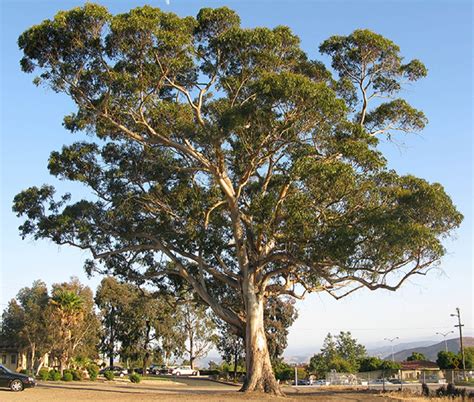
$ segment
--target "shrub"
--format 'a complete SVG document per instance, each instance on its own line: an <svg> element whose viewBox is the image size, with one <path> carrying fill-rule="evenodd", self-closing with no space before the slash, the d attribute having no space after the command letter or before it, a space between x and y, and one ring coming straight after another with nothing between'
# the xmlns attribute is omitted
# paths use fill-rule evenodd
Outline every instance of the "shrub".
<svg viewBox="0 0 474 402"><path fill-rule="evenodd" d="M437 389L436 392L436 396L439 397L461 397L463 398L467 396L467 392L465 388L456 388L453 383L448 383L447 386L443 386Z"/></svg>
<svg viewBox="0 0 474 402"><path fill-rule="evenodd" d="M208 370L199 370L201 375L219 375L220 373L220 371L215 369L210 369Z"/></svg>
<svg viewBox="0 0 474 402"><path fill-rule="evenodd" d="M62 380L64 381L68 381L68 382L73 380L73 374L71 372L67 371L65 371L63 375L63 376Z"/></svg>
<svg viewBox="0 0 474 402"><path fill-rule="evenodd" d="M109 370L108 370L104 372L104 375L106 379L110 381L114 379L114 377L115 377L113 372Z"/></svg>
<svg viewBox="0 0 474 402"><path fill-rule="evenodd" d="M141 377L140 375L136 373L132 373L129 377L130 381L133 383L139 383L141 381Z"/></svg>
<svg viewBox="0 0 474 402"><path fill-rule="evenodd" d="M423 383L422 386L422 395L426 397L429 397L430 395L430 390L427 384L425 383Z"/></svg>
<svg viewBox="0 0 474 402"><path fill-rule="evenodd" d="M81 381L83 379L83 375L82 371L78 370L72 370L72 372L71 373L74 381Z"/></svg>
<svg viewBox="0 0 474 402"><path fill-rule="evenodd" d="M91 381L95 381L97 378L99 372L99 368L98 366L94 364L90 364L87 368L88 373Z"/></svg>
<svg viewBox="0 0 474 402"><path fill-rule="evenodd" d="M49 373L49 380L54 381L59 381L61 379L61 375L59 371L55 370L51 370Z"/></svg>
<svg viewBox="0 0 474 402"><path fill-rule="evenodd" d="M24 374L30 376L32 376L32 371L28 369L22 369L21 371L20 369L20 374Z"/></svg>
<svg viewBox="0 0 474 402"><path fill-rule="evenodd" d="M49 379L49 370L45 368L41 368L38 374L38 375L41 380L45 381Z"/></svg>

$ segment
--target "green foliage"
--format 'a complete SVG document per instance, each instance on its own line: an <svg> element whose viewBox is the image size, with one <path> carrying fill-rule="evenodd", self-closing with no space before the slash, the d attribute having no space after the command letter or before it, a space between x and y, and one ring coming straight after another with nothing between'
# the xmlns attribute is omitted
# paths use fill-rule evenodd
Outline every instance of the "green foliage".
<svg viewBox="0 0 474 402"><path fill-rule="evenodd" d="M45 368L43 368L39 370L38 374L39 378L43 381L45 381L49 379L49 370Z"/></svg>
<svg viewBox="0 0 474 402"><path fill-rule="evenodd" d="M216 346L227 366L232 366L232 370L227 370L238 372L238 365L244 365L245 345L242 337L233 333L228 324L224 322L219 322L218 324L219 332L218 339ZM211 365L209 366L212 370Z"/></svg>
<svg viewBox="0 0 474 402"><path fill-rule="evenodd" d="M74 203L69 195L56 196L53 186L31 187L15 196L13 210L25 219L19 230L23 237L43 238L91 251L95 260L85 263L87 273L97 271L142 284L146 282L168 292L185 281L218 316L243 335L245 322L255 305L249 300L265 294L300 297L294 290L325 291L339 298L359 288L396 290L412 275L424 273L444 255L443 239L461 224L462 217L441 185L390 170L378 147L379 137L420 130L427 124L424 114L399 97L405 81L415 81L427 75L426 67L417 59L405 63L396 43L368 30L357 30L347 36L333 36L321 44L320 51L330 57L335 76L320 62L312 59L300 48L300 40L287 26L242 28L237 14L227 8L201 10L196 18L183 17L146 5L118 15L111 15L103 6L90 4L62 12L24 32L17 43L23 52L22 71L39 74L35 81L72 97L77 109L63 120L66 130L86 131L102 141L77 142L51 154L48 168L56 178L80 182L94 194ZM357 370L357 351L322 360L333 365ZM138 338L147 337L147 320L136 315ZM103 346L113 358L116 343L106 333ZM135 340L119 353L138 354ZM371 102L379 97L390 98L386 103ZM145 365L151 351L141 354ZM276 340L275 356L281 354Z"/></svg>
<svg viewBox="0 0 474 402"><path fill-rule="evenodd" d="M73 374L71 372L67 371L65 371L63 375L62 380L65 381L70 382L68 381L73 381Z"/></svg>
<svg viewBox="0 0 474 402"><path fill-rule="evenodd" d="M184 335L178 325L181 315L177 314L176 301L166 293L155 294L128 283L122 283L112 277L106 277L101 282L96 293L95 301L101 312L103 330L99 349L110 358L119 354L124 361L128 359L134 362L141 367L151 363L152 357L159 360L168 361L172 355L179 356L183 353ZM153 351L152 340L160 347Z"/></svg>
<svg viewBox="0 0 474 402"><path fill-rule="evenodd" d="M462 362L462 356L460 352L459 353L440 351L438 354L436 362L441 369L462 369L463 365ZM470 369L474 368L474 347L464 347L465 361L465 365L466 369Z"/></svg>
<svg viewBox="0 0 474 402"><path fill-rule="evenodd" d="M359 372L365 372L381 370L399 370L401 367L400 363L389 360L383 360L377 357L363 357L359 362Z"/></svg>
<svg viewBox="0 0 474 402"><path fill-rule="evenodd" d="M216 327L214 319L209 310L208 306L186 295L178 306L178 309L174 315L180 317L180 321L179 325L185 340L184 349L189 358L189 365L194 369L194 361L205 356L208 352L218 341L218 337L215 331Z"/></svg>
<svg viewBox="0 0 474 402"><path fill-rule="evenodd" d="M295 306L295 301L289 298L283 298L271 297L266 300L264 315L264 323L266 331L267 342L271 360L274 361L278 360L282 355L287 346L287 338L289 329L298 316Z"/></svg>
<svg viewBox="0 0 474 402"><path fill-rule="evenodd" d="M424 354L423 353L415 352L411 352L413 353L409 356L408 356L406 360L409 361L426 360L427 360Z"/></svg>
<svg viewBox="0 0 474 402"><path fill-rule="evenodd" d="M39 358L50 350L52 341L51 334L49 328L48 309L49 297L47 288L45 283L41 281L34 281L31 287L27 287L20 289L15 299L11 300L2 315L2 324L0 332L0 340L9 343L13 342L26 351L35 352L30 361L28 369L30 376L33 371L33 369L38 363Z"/></svg>
<svg viewBox="0 0 474 402"><path fill-rule="evenodd" d="M474 346L469 346L471 347L464 347L465 361L465 365L467 370L468 369L470 370L474 369Z"/></svg>
<svg viewBox="0 0 474 402"><path fill-rule="evenodd" d="M50 371L49 372L49 380L54 381L59 381L61 378L61 373L58 371L54 369Z"/></svg>
<svg viewBox="0 0 474 402"><path fill-rule="evenodd" d="M20 372L22 374L29 375L27 376L32 376L33 374L31 370L27 369L21 369Z"/></svg>
<svg viewBox="0 0 474 402"><path fill-rule="evenodd" d="M437 358L436 362L441 369L457 369L462 368L462 365L461 356L450 351L446 352L444 351L440 351L437 356Z"/></svg>
<svg viewBox="0 0 474 402"><path fill-rule="evenodd" d="M89 379L92 381L94 381L97 379L99 371L99 367L95 364L91 364L87 366L87 370L89 375Z"/></svg>
<svg viewBox="0 0 474 402"><path fill-rule="evenodd" d="M114 371L108 370L104 372L104 377L108 380L110 381L114 379L115 376L113 372Z"/></svg>
<svg viewBox="0 0 474 402"><path fill-rule="evenodd" d="M288 381L294 378L294 367L293 367L282 361L281 361L274 363L273 368L276 379L280 380L281 381Z"/></svg>
<svg viewBox="0 0 474 402"><path fill-rule="evenodd" d="M140 375L136 373L132 373L129 377L130 381L133 383L139 383L141 381L141 377Z"/></svg>
<svg viewBox="0 0 474 402"><path fill-rule="evenodd" d="M307 369L300 367L298 367L297 370L297 375L299 380L302 379L307 379L308 375L308 373ZM294 367L293 369L293 377L294 375Z"/></svg>
<svg viewBox="0 0 474 402"><path fill-rule="evenodd" d="M71 372L74 381L82 381L83 379L83 372L79 370L75 369L77 370L72 370Z"/></svg>
<svg viewBox="0 0 474 402"><path fill-rule="evenodd" d="M350 332L341 331L340 334L334 337L330 334L327 335L320 353L313 356L310 360L308 371L312 373L316 373L321 377L331 370L335 370L338 372L346 372L353 373L359 371L361 361L366 357L366 351L364 346L357 343L356 339L352 337ZM369 365L374 362L368 362Z"/></svg>
<svg viewBox="0 0 474 402"><path fill-rule="evenodd" d="M99 331L99 321L94 310L93 294L90 288L81 284L77 278L71 278L70 282L58 283L52 285L52 294L48 309L49 313L50 333L54 340L50 352L50 356L64 362L66 367L73 367L72 363L75 362L74 366L83 368L86 364L87 359L97 357L97 347Z"/></svg>

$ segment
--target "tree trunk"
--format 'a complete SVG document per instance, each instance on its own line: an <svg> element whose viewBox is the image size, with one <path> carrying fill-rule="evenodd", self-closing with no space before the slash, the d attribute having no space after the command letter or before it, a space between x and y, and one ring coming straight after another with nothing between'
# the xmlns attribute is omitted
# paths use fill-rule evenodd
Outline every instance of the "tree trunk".
<svg viewBox="0 0 474 402"><path fill-rule="evenodd" d="M114 327L113 327L115 315L115 310L113 306L111 308L111 313L112 319L110 320L109 331L110 329L109 348L109 365L111 368L114 364L114 352L115 338Z"/></svg>
<svg viewBox="0 0 474 402"><path fill-rule="evenodd" d="M39 358L37 367L35 369L35 375L39 375L39 372L43 366L45 361L45 357L43 354L43 356Z"/></svg>
<svg viewBox="0 0 474 402"><path fill-rule="evenodd" d="M263 297L257 296L255 289L252 282L244 284L244 293L246 312L246 333L245 337L246 351L246 378L244 384L241 389L242 392L249 392L258 391L278 395L283 395L275 378L271 364L264 327L264 308Z"/></svg>
<svg viewBox="0 0 474 402"><path fill-rule="evenodd" d="M31 358L29 370L30 370L32 374L34 371L34 367L36 351L36 345L37 344L33 343L31 345Z"/></svg>
<svg viewBox="0 0 474 402"><path fill-rule="evenodd" d="M189 332L189 345L190 343L189 352L189 357L190 365L191 369L194 369L194 343L193 332L191 329Z"/></svg>
<svg viewBox="0 0 474 402"><path fill-rule="evenodd" d="M237 367L238 359L238 355L237 350L234 355L234 370L233 375L234 381L236 380L237 376Z"/></svg>

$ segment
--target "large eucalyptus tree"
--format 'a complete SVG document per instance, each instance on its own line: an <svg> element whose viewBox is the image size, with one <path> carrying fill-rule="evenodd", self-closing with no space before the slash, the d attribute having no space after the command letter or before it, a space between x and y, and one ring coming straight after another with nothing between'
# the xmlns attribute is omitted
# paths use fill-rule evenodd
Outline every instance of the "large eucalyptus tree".
<svg viewBox="0 0 474 402"><path fill-rule="evenodd" d="M92 190L93 197L72 203L68 195L55 198L52 186L32 187L15 196L14 211L26 218L20 233L91 251L92 257L85 269L106 271L127 278L148 280L158 284L180 276L216 314L246 339L247 378L242 390L280 393L272 371L264 329L264 300L270 296L288 295L299 298L308 292L327 292L338 298L360 288L395 290L412 275L425 274L445 253L441 239L460 224L462 218L441 186L389 170L377 146L379 137L423 129L426 117L397 96L403 84L427 75L425 67L417 59L405 64L395 43L368 30L358 30L348 36L332 36L319 49L331 57L335 76L320 62L310 59L300 47L299 40L288 27L241 29L238 15L227 8L202 9L196 17L183 18L147 5L113 17L102 5L86 4L30 28L18 39L25 56L20 63L25 72L39 71L36 82L68 95L78 107L63 123L72 132L85 131L94 136L50 154L49 171L59 178L81 182Z"/></svg>

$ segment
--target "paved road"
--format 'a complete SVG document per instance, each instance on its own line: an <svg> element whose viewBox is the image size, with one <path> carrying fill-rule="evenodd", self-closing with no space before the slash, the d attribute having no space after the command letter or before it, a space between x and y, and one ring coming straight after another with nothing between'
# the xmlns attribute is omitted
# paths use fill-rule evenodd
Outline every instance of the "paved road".
<svg viewBox="0 0 474 402"><path fill-rule="evenodd" d="M229 389L229 385L220 383L209 379L207 376L171 376L157 376L164 378L172 380L172 381L194 387L206 387L204 388L213 387L222 389L225 388Z"/></svg>

